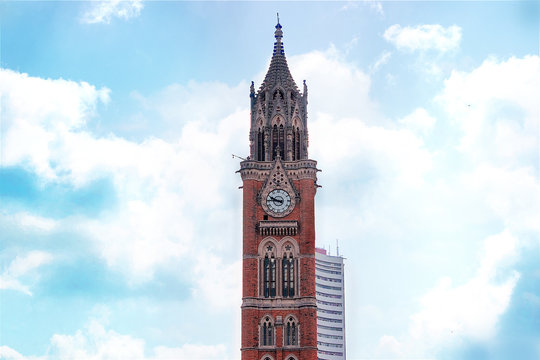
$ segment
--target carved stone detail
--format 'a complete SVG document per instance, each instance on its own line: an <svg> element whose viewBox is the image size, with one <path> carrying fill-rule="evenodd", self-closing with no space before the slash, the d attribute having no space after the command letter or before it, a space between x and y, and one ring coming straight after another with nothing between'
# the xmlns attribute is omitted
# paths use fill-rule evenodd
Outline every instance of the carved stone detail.
<svg viewBox="0 0 540 360"><path fill-rule="evenodd" d="M261 220L258 225L259 234L265 236L273 236L271 235L280 236L293 236L297 235L298 229L298 222L295 220L285 220L279 221Z"/></svg>

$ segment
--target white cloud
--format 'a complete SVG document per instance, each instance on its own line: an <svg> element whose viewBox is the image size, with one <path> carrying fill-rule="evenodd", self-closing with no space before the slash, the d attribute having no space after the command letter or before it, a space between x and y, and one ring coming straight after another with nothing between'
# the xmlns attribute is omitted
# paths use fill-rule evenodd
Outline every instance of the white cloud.
<svg viewBox="0 0 540 360"><path fill-rule="evenodd" d="M540 187L537 170L532 167L519 167L511 169L484 164L478 166L473 171L463 174L459 180L467 191L481 203L485 205L485 211L495 214L498 218L502 219L507 227L521 231L531 231L536 232L540 230Z"/></svg>
<svg viewBox="0 0 540 360"><path fill-rule="evenodd" d="M143 8L143 0L97 0L91 2L90 8L84 13L81 19L82 22L90 24L99 23L110 23L113 18L119 18L124 20L128 20L139 16L141 11Z"/></svg>
<svg viewBox="0 0 540 360"><path fill-rule="evenodd" d="M155 347L155 357L152 359L161 360L175 359L210 360L218 360L227 359L224 345L220 344L216 345L198 345L186 344L179 348L161 347Z"/></svg>
<svg viewBox="0 0 540 360"><path fill-rule="evenodd" d="M194 274L197 279L198 286L194 289L196 298L201 298L211 305L210 309L217 309L221 310L228 309L232 309L240 307L242 294L241 288L242 268L242 261L240 260L229 265L223 264L223 260L219 257L214 255L205 255L205 262L199 262L194 269ZM215 294L220 294L219 298Z"/></svg>
<svg viewBox="0 0 540 360"><path fill-rule="evenodd" d="M9 223L17 224L20 229L27 231L46 232L50 232L56 229L58 225L57 221L53 219L35 215L28 212L22 211L24 212L13 213L15 214L4 213L0 214L0 216L6 219Z"/></svg>
<svg viewBox="0 0 540 360"><path fill-rule="evenodd" d="M388 51L384 51L379 57L374 64L370 66L370 72L373 73L379 70L380 67L388 62L392 54L392 53Z"/></svg>
<svg viewBox="0 0 540 360"><path fill-rule="evenodd" d="M39 277L34 270L53 261L53 256L49 253L41 251L32 251L23 256L18 256L13 260L11 262L0 276L0 289L9 289L23 292L28 295L32 295L29 285L22 284L20 278L27 276L31 276L34 282Z"/></svg>
<svg viewBox="0 0 540 360"><path fill-rule="evenodd" d="M240 180L234 174L238 164L229 157L232 152L241 154L248 150L247 134L243 143L236 138L239 133L248 134L248 110L219 104L242 103L241 85L234 88L221 84L191 84L186 88L172 86L163 91L169 95L157 102L158 95L150 95L147 99L139 95L141 102L154 107L166 122L176 117L182 124L178 137L169 142L155 138L149 138L139 143L126 140L117 136L97 137L87 131L85 124L93 114L99 101L109 102L108 89L97 90L88 84L61 80L44 80L4 69L1 91L5 97L4 158L7 166L25 166L39 175L42 180L83 186L105 176L114 183L118 205L114 212L106 211L94 219L79 217L54 220L26 213L17 214L17 223L22 228L31 228L42 232L70 228L92 240L95 253L104 259L110 267L124 274L132 284L151 280L156 269L176 269L179 277L184 269L198 267L197 263L214 263L213 273L200 273L199 291L194 292L201 300L214 301L207 288L216 275L234 271L237 267L232 259L222 262L214 253L235 253L233 245L239 243L240 238L225 239L216 244L215 239L221 236L221 229L231 229L238 224L229 220L235 217L231 212L231 200L236 198L229 191L235 188ZM216 99L214 106L206 106L204 111L195 111L211 91ZM17 286L23 291L30 291L18 283L12 283L11 287ZM199 246L208 246L204 254L200 253ZM204 213L206 225L199 223ZM192 111L197 112L198 117L188 116ZM173 103L181 110L174 110ZM44 101L41 93L47 94Z"/></svg>
<svg viewBox="0 0 540 360"><path fill-rule="evenodd" d="M359 118L345 118L337 119L332 116L324 114L318 114L310 125L310 135L313 140L314 148L314 157L332 168L324 170L339 174L345 164L351 161L367 163L377 170L381 180L390 177L396 177L405 184L416 186L423 183L423 177L432 167L432 154L424 148L422 140L413 133L407 130L395 130L386 128L382 126L374 126L368 125Z"/></svg>
<svg viewBox="0 0 540 360"><path fill-rule="evenodd" d="M87 325L84 330L79 330L73 335L69 335L55 334L51 339L50 353L52 358L61 359L76 359L87 360L110 359L144 359L144 341L127 335L119 334L112 330L108 330L99 322L95 320L91 320Z"/></svg>
<svg viewBox="0 0 540 360"><path fill-rule="evenodd" d="M398 120L398 122L408 128L421 134L427 134L433 127L436 121L436 119L430 115L424 108L417 108L410 114Z"/></svg>
<svg viewBox="0 0 540 360"><path fill-rule="evenodd" d="M494 335L499 317L504 313L510 301L513 290L520 275L514 271L509 274L501 273L516 257L517 239L506 229L501 233L485 239L484 252L481 263L474 277L462 285L452 286L452 280L448 277L441 279L436 287L427 292L421 299L422 310L412 316L411 334L414 339L427 343L428 347L440 345L442 343L450 343L466 339L485 340Z"/></svg>
<svg viewBox="0 0 540 360"><path fill-rule="evenodd" d="M349 1L344 4L340 9L340 11L347 11L351 9L354 9L360 6L362 3L369 6L370 8L379 14L379 15L384 16L384 11L382 6L382 2L377 0L363 0L362 2L358 1Z"/></svg>
<svg viewBox="0 0 540 360"><path fill-rule="evenodd" d="M376 11L379 15L383 16L384 15L384 11L382 6L382 2L381 1L373 0L365 0L366 3L369 4L370 8Z"/></svg>
<svg viewBox="0 0 540 360"><path fill-rule="evenodd" d="M159 115L159 119L165 122L165 125L168 131L174 131L179 127L191 122L196 122L209 126L208 122L212 122L218 119L222 119L232 114L245 108L248 103L245 96L246 89L250 85L243 81L234 87L218 82L201 82L189 81L186 85L176 84L169 85L157 93L146 96L134 91L131 95L143 104L144 108L155 110ZM230 100L224 102L224 97Z"/></svg>
<svg viewBox="0 0 540 360"><path fill-rule="evenodd" d="M25 357L13 349L7 346L3 345L4 346L0 346L0 359L9 360L23 360L24 358Z"/></svg>
<svg viewBox="0 0 540 360"><path fill-rule="evenodd" d="M109 101L110 90L106 88L98 89L85 82L78 83L62 79L54 80L37 78L5 69L0 69L0 94L3 99L3 131L2 136L3 144L1 161L3 166L22 165L27 164L33 168L39 176L49 179L56 178L59 172L53 169L49 159L57 154L59 143L63 140L62 135L66 133L79 131L95 113L99 102L105 103Z"/></svg>
<svg viewBox="0 0 540 360"><path fill-rule="evenodd" d="M301 87L302 79L307 79L310 120L316 114L320 113L331 114L337 118L348 117L361 117L364 122L371 124L376 124L384 121L380 114L378 106L370 97L371 80L369 75L360 70L353 64L344 61L343 55L333 45L325 52L316 51L301 55L293 56L288 60L291 71Z"/></svg>
<svg viewBox="0 0 540 360"><path fill-rule="evenodd" d="M445 28L438 24L419 25L415 27L403 26L396 24L389 27L384 34L384 38L389 42L396 46L398 50L418 51L435 50L441 52L445 52L457 49L460 45L462 30L459 26L455 25Z"/></svg>
<svg viewBox="0 0 540 360"><path fill-rule="evenodd" d="M470 72L453 71L451 75L445 82L444 89L436 99L463 133L459 149L474 156L476 160L488 159L493 160L502 165L514 165L515 161L525 161L530 164L532 155L537 156L538 143L539 115L538 99L540 95L540 56L526 56L522 58L513 57L505 61L499 61L493 58L487 59L477 68Z"/></svg>
<svg viewBox="0 0 540 360"><path fill-rule="evenodd" d="M396 339L392 336L387 335L383 335L379 340L378 345L378 354L385 356L398 356L402 354L402 344Z"/></svg>
<svg viewBox="0 0 540 360"><path fill-rule="evenodd" d="M47 354L37 357L26 357L15 350L6 346L0 346L0 359L12 360L34 359L39 360L69 360L73 359L84 360L124 359L153 360L185 359L194 360L219 360L228 359L225 345L221 344L213 345L185 344L180 347L173 347L157 346L152 349L146 349L145 340L128 335L122 334L106 328L106 322L94 319L90 319L84 327L71 335L63 334L54 334L51 338Z"/></svg>

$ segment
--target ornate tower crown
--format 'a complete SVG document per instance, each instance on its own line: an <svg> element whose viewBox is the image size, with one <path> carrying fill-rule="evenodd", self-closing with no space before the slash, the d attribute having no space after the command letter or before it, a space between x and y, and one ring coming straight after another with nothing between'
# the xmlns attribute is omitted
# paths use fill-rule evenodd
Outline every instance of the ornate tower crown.
<svg viewBox="0 0 540 360"><path fill-rule="evenodd" d="M274 35L276 40L274 44L273 53L268 71L259 89L256 93L253 82L250 89L251 107L250 154L250 159L258 161L274 161L279 152L284 161L294 161L308 158L307 146L308 142L307 121L307 87L304 80L303 95L299 90L289 70L282 41L283 33L279 18Z"/></svg>

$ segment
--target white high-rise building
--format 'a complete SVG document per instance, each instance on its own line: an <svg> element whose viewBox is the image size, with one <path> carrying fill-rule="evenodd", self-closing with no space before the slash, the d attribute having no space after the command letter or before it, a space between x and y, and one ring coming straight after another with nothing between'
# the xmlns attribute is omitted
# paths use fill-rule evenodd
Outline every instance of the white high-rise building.
<svg viewBox="0 0 540 360"><path fill-rule="evenodd" d="M316 290L317 310L317 334L318 360L346 360L345 323L344 274L344 265L342 256L334 256L328 255L325 249L316 248L315 255Z"/></svg>

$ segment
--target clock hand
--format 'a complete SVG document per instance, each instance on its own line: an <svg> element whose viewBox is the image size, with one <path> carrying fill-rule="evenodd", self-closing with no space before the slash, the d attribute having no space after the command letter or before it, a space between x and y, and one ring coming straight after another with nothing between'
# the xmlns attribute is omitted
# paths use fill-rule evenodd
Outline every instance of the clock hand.
<svg viewBox="0 0 540 360"><path fill-rule="evenodd" d="M274 201L272 202L279 204L281 204L285 201L282 199L278 199L271 196L269 197Z"/></svg>

